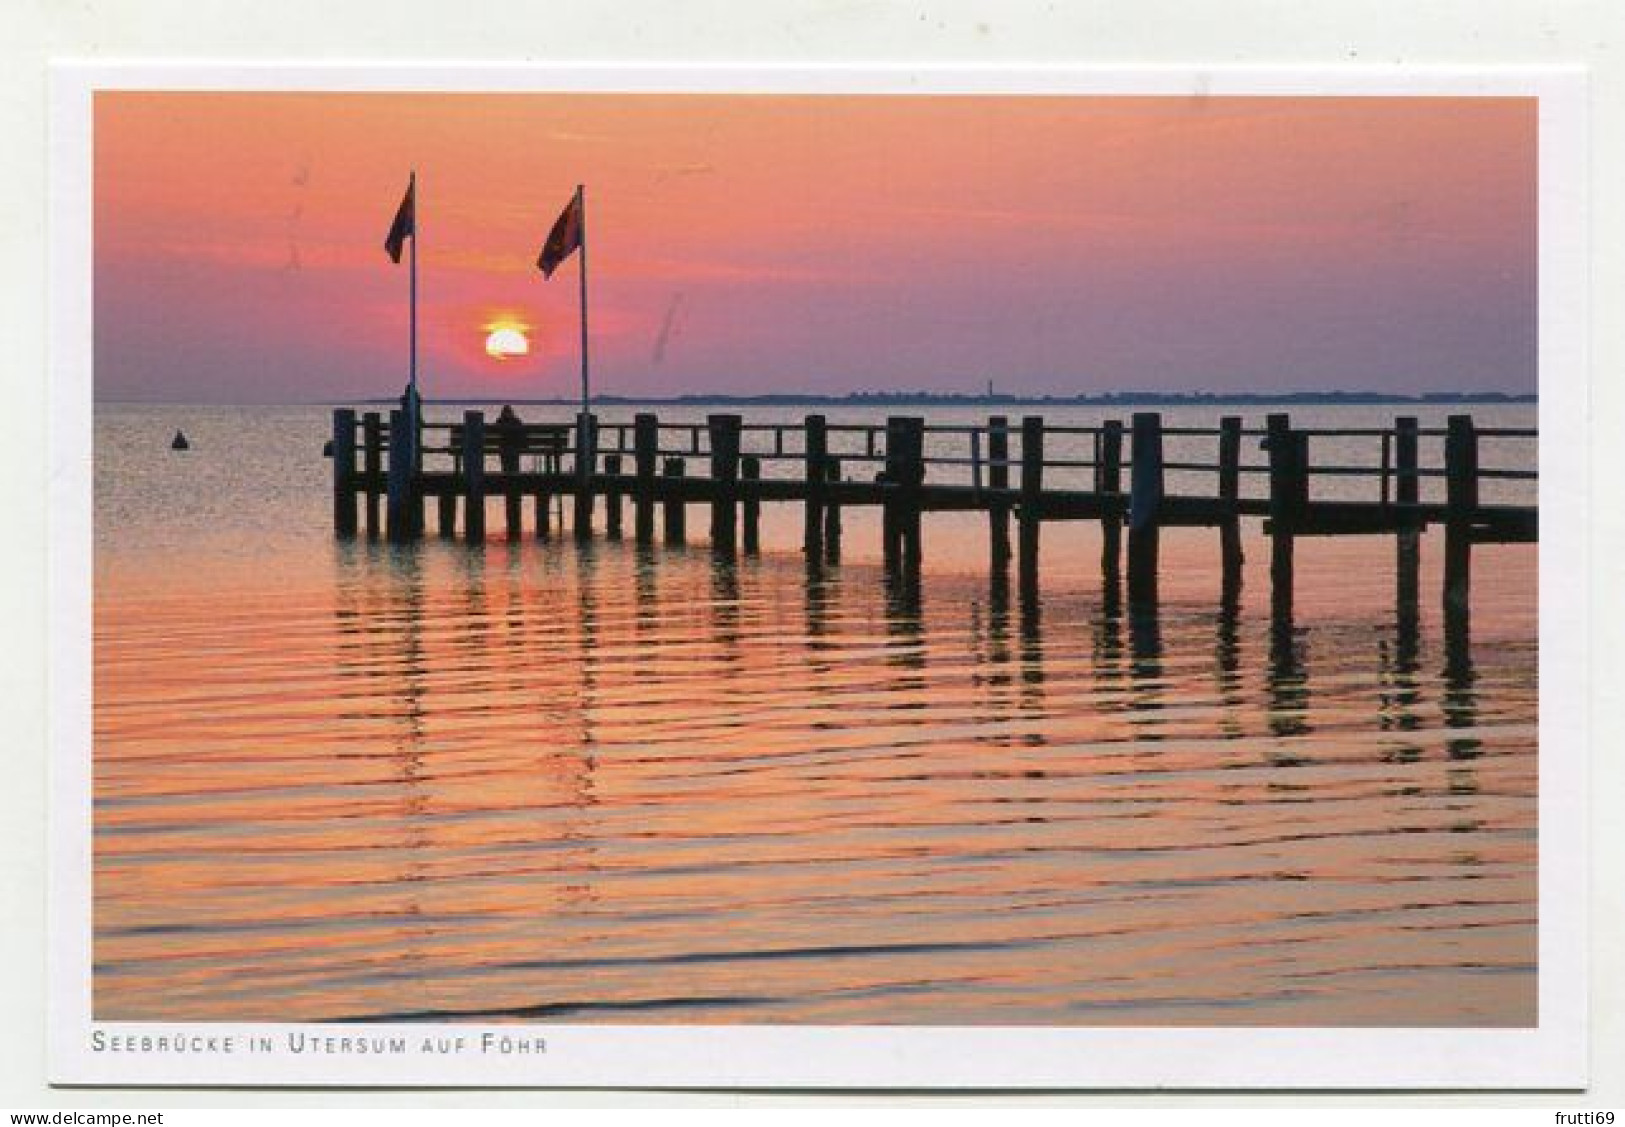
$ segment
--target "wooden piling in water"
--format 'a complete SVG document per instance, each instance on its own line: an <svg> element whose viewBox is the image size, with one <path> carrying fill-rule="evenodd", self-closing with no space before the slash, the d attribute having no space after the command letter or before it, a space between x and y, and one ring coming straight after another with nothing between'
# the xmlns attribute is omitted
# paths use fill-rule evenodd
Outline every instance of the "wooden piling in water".
<svg viewBox="0 0 1625 1127"><path fill-rule="evenodd" d="M883 504L884 557L888 567L903 569L911 574L918 573L921 561L921 512L920 491L924 477L923 451L924 419L916 417L895 416L888 418L884 474L887 487Z"/></svg>
<svg viewBox="0 0 1625 1127"><path fill-rule="evenodd" d="M356 531L355 456L356 417L354 409L340 408L333 412L333 483L334 527L336 535L347 538L354 536Z"/></svg>
<svg viewBox="0 0 1625 1127"><path fill-rule="evenodd" d="M411 539L410 519L407 502L411 484L411 443L409 437L403 442L403 436L407 434L406 411L394 408L389 415L389 445L387 455L387 470L386 529L388 538L396 543Z"/></svg>
<svg viewBox="0 0 1625 1127"><path fill-rule="evenodd" d="M462 435L463 447L462 451L464 486L464 523L466 540L475 543L483 542L485 535L485 496L484 463L485 422L482 410L465 411Z"/></svg>
<svg viewBox="0 0 1625 1127"><path fill-rule="evenodd" d="M904 417L902 432L904 442L899 461L901 477L899 484L899 514L903 565L907 575L918 575L923 563L922 523L923 509L921 495L926 473L924 458L925 420L921 417Z"/></svg>
<svg viewBox="0 0 1625 1127"><path fill-rule="evenodd" d="M622 466L622 457L618 454L604 455L604 472L607 478L604 490L606 535L612 539L620 539L622 535L622 491L618 480Z"/></svg>
<svg viewBox="0 0 1625 1127"><path fill-rule="evenodd" d="M803 550L809 560L815 561L822 558L824 550L824 480L826 472L827 444L826 418L819 413L804 417L804 479L805 485Z"/></svg>
<svg viewBox="0 0 1625 1127"><path fill-rule="evenodd" d="M747 485L741 501L742 547L746 554L756 554L759 550L760 497L755 487L760 478L760 458L754 454L740 457L740 477Z"/></svg>
<svg viewBox="0 0 1625 1127"><path fill-rule="evenodd" d="M1101 501L1102 570L1103 586L1108 590L1114 590L1121 575L1123 508L1121 488L1123 429L1120 419L1104 421L1099 437L1099 452L1095 468L1095 490Z"/></svg>
<svg viewBox="0 0 1625 1127"><path fill-rule="evenodd" d="M905 440L902 436L903 420L899 415L887 418L883 468L880 479L886 487L882 502L882 544L884 565L889 570L900 568L902 552L902 534L897 494L897 484L901 474L900 461Z"/></svg>
<svg viewBox="0 0 1625 1127"><path fill-rule="evenodd" d="M1009 519L1009 506L998 496L1009 488L1009 436L1008 419L1004 416L991 416L988 425L988 485L992 495L988 505L990 558L991 567L997 575L1007 571L1011 555Z"/></svg>
<svg viewBox="0 0 1625 1127"><path fill-rule="evenodd" d="M456 533L456 495L451 489L444 489L437 495L437 530L440 537L444 539L454 538Z"/></svg>
<svg viewBox="0 0 1625 1127"><path fill-rule="evenodd" d="M574 536L578 540L591 539L594 502L592 477L596 464L597 429L595 416L590 413L577 413L575 456Z"/></svg>
<svg viewBox="0 0 1625 1127"><path fill-rule="evenodd" d="M1282 617L1289 618L1294 594L1295 537L1308 500L1308 437L1292 430L1288 414L1272 414L1267 417L1266 438L1269 454L1271 561L1272 598L1275 609Z"/></svg>
<svg viewBox="0 0 1625 1127"><path fill-rule="evenodd" d="M1229 507L1220 524L1222 579L1221 588L1226 598L1232 598L1240 591L1242 582L1243 553L1238 502L1240 495L1240 459L1243 423L1239 416L1227 416L1220 419L1218 446L1218 497Z"/></svg>
<svg viewBox="0 0 1625 1127"><path fill-rule="evenodd" d="M634 420L634 456L636 477L635 496L635 539L640 545L652 542L654 523L655 478L658 454L658 417L651 413L638 413Z"/></svg>
<svg viewBox="0 0 1625 1127"><path fill-rule="evenodd" d="M533 495L533 508L536 537L540 540L550 539L552 532L553 497L544 487L538 486Z"/></svg>
<svg viewBox="0 0 1625 1127"><path fill-rule="evenodd" d="M421 538L425 524L425 499L421 484L422 460L420 445L422 437L419 425L421 418L407 411L404 416L403 426L400 433L405 436L406 456L405 462L402 506L403 520L403 538L410 540ZM391 446L396 442L392 434Z"/></svg>
<svg viewBox="0 0 1625 1127"><path fill-rule="evenodd" d="M1473 419L1467 415L1453 415L1448 418L1445 449L1446 495L1444 601L1447 608L1465 610L1469 604L1472 542L1479 501L1478 474L1478 439Z"/></svg>
<svg viewBox="0 0 1625 1127"><path fill-rule="evenodd" d="M1160 545L1160 513L1164 485L1162 420L1159 412L1142 412L1134 414L1132 421L1130 466L1131 478L1128 549L1128 596L1131 603L1149 603L1157 600Z"/></svg>
<svg viewBox="0 0 1625 1127"><path fill-rule="evenodd" d="M737 545L738 491L742 418L732 414L713 414L706 419L710 446L710 472L712 484L711 528L710 537L713 548L719 552L732 553Z"/></svg>
<svg viewBox="0 0 1625 1127"><path fill-rule="evenodd" d="M381 534L381 516L380 507L381 493L376 484L383 472L382 422L380 412L372 411L363 415L363 468L367 478L365 497L366 532L369 539L377 539Z"/></svg>
<svg viewBox="0 0 1625 1127"><path fill-rule="evenodd" d="M824 560L829 563L838 563L841 555L842 525L841 507L832 490L824 508L823 535ZM842 479L841 460L835 457L826 457L824 461L826 469L824 477L829 485L837 485Z"/></svg>
<svg viewBox="0 0 1625 1127"><path fill-rule="evenodd" d="M1018 516L1018 560L1019 584L1025 597L1036 594L1041 531L1044 453L1044 419L1040 416L1025 416L1022 421L1020 508Z"/></svg>
<svg viewBox="0 0 1625 1127"><path fill-rule="evenodd" d="M1413 619L1419 603L1420 523L1412 510L1420 501L1418 468L1419 460L1418 419L1412 415L1396 418L1393 445L1395 466L1394 501L1402 509L1395 521L1399 530L1396 537L1396 601L1402 614L1408 612Z"/></svg>
<svg viewBox="0 0 1625 1127"><path fill-rule="evenodd" d="M500 416L494 427L498 433L498 451L500 468L504 476L503 491L506 536L510 540L518 540L522 534L522 497L517 480L521 462L522 424L516 422L506 422Z"/></svg>
<svg viewBox="0 0 1625 1127"><path fill-rule="evenodd" d="M663 520L665 541L671 544L683 544L686 540L686 506L680 490L685 473L685 460L681 457L666 457L663 466L663 476L668 486L663 502Z"/></svg>

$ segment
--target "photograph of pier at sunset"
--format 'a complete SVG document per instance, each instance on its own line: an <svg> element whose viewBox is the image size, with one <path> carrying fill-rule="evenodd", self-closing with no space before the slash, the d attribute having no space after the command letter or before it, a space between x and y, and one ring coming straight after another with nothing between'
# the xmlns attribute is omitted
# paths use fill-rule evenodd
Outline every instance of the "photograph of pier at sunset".
<svg viewBox="0 0 1625 1127"><path fill-rule="evenodd" d="M1074 1026L1529 1027L1537 1024L1538 103L1533 97L119 91L94 101L94 1019L112 1021Z"/></svg>

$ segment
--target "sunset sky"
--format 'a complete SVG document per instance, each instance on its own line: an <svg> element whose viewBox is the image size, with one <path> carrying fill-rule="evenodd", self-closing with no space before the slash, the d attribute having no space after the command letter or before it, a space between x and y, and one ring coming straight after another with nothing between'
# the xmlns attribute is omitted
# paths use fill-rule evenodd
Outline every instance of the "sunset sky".
<svg viewBox="0 0 1625 1127"><path fill-rule="evenodd" d="M95 368L98 399L211 402L313 401L398 394L407 369L407 265L391 265L382 244L412 168L419 175L421 379L426 396L572 396L578 379L576 258L545 282L533 263L548 229L579 181L587 190L595 390L617 395L914 389L1069 394L1126 390L1534 390L1536 379L1536 111L1532 98L1239 98L117 93L95 96ZM492 359L484 344L495 326L518 328L531 342L529 356Z"/></svg>

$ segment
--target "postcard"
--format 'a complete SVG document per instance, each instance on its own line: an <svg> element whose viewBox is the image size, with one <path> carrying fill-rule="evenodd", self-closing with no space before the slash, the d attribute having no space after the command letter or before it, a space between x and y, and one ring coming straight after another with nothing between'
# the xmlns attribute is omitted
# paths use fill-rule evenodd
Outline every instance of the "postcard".
<svg viewBox="0 0 1625 1127"><path fill-rule="evenodd" d="M52 1070L55 1083L949 1088L1574 1087L1585 1083L1584 350L1583 76L1556 72L130 65L59 65L52 84Z"/></svg>

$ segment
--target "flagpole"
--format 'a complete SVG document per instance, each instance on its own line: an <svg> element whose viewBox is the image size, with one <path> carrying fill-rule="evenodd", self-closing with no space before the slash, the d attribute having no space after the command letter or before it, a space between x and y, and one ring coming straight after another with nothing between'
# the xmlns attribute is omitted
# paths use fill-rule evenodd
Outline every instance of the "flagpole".
<svg viewBox="0 0 1625 1127"><path fill-rule="evenodd" d="M411 188L413 205L411 247L409 267L410 281L410 366L409 379L410 417L407 421L411 446L410 464L414 475L422 471L422 421L421 398L418 388L418 343L417 320L418 285L417 265L420 224L418 203L416 195L416 169L411 172ZM415 514L414 523L421 521L421 508L414 504L411 511ZM422 531L414 528L414 536Z"/></svg>
<svg viewBox="0 0 1625 1127"><path fill-rule="evenodd" d="M580 286L581 378L582 414L590 413L591 403L589 364L588 295L587 228L585 209L584 185L578 185L576 196L577 209L580 226L579 236L580 242L579 282Z"/></svg>
<svg viewBox="0 0 1625 1127"><path fill-rule="evenodd" d="M409 190L412 196L413 206L410 258L409 263L410 290L409 315L409 384L415 404L417 397L417 255L420 225L415 189L415 168L410 175Z"/></svg>

